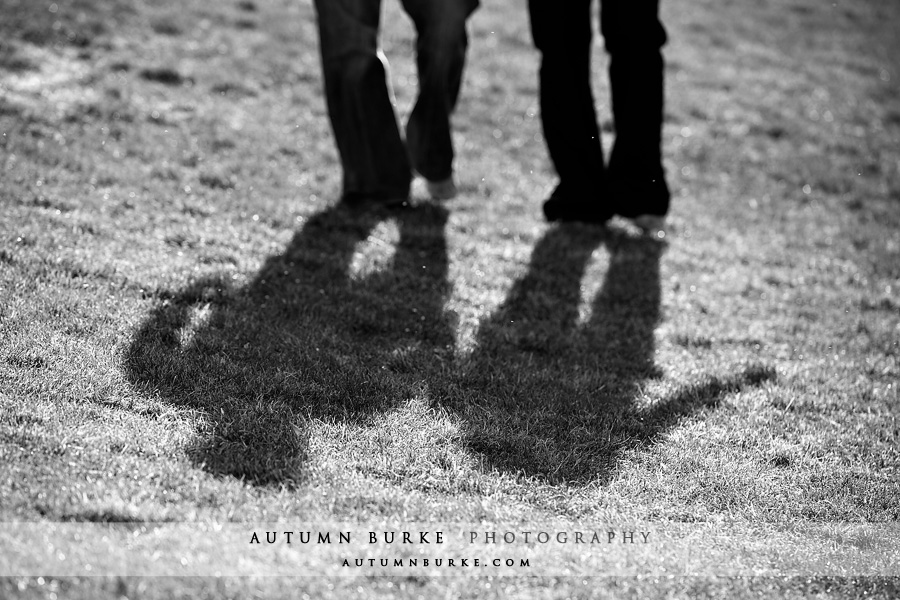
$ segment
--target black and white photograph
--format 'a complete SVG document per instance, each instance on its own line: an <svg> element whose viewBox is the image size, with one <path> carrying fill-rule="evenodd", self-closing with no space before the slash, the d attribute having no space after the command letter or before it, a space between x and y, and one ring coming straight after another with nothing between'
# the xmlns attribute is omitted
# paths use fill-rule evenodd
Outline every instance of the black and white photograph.
<svg viewBox="0 0 900 600"><path fill-rule="evenodd" d="M0 598L14 600L234 600L280 598L528 599L900 599L900 1L878 0L0 0Z"/></svg>

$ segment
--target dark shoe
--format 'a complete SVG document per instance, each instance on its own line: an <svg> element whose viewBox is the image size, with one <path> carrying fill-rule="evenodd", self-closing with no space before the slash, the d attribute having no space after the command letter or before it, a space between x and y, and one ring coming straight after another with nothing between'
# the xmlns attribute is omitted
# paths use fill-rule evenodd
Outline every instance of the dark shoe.
<svg viewBox="0 0 900 600"><path fill-rule="evenodd" d="M426 180L426 187L430 197L434 200L449 200L455 198L459 192L452 176L438 181Z"/></svg>
<svg viewBox="0 0 900 600"><path fill-rule="evenodd" d="M345 192L341 198L341 203L351 208L360 209L379 207L388 208L401 208L409 205L408 195L404 194L394 194L383 192L375 192L371 193L359 192Z"/></svg>
<svg viewBox="0 0 900 600"><path fill-rule="evenodd" d="M638 220L648 223L651 227L657 224L648 222L654 218L660 222L664 221L669 208L670 198L670 192L663 174L661 172L651 179L621 178L613 174L609 177L610 189L615 205L615 214L631 220L644 229Z"/></svg>
<svg viewBox="0 0 900 600"><path fill-rule="evenodd" d="M634 224L645 233L654 233L665 232L666 226L666 217L659 215L643 214L629 219L634 223Z"/></svg>
<svg viewBox="0 0 900 600"><path fill-rule="evenodd" d="M612 211L605 207L596 196L585 194L570 195L562 190L562 186L558 186L551 196L543 205L544 216L548 222L562 221L567 222L578 222L598 224L605 224L613 215Z"/></svg>

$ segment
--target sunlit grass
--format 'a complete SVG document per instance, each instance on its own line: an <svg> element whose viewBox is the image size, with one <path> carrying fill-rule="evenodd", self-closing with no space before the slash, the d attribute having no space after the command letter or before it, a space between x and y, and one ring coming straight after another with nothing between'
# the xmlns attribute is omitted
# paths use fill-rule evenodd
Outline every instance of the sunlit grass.
<svg viewBox="0 0 900 600"><path fill-rule="evenodd" d="M487 1L472 19L470 57L454 128L462 197L440 206L416 187L410 210L355 213L335 206L341 177L322 94L312 5L278 0L232 3L61 0L54 4L2 0L0 61L0 513L6 520L360 520L391 515L413 520L512 522L561 516L583 519L894 522L900 516L897 425L900 337L900 133L897 8L887 3L663 3L668 28L665 157L674 199L667 236L647 239L618 220L606 228L543 224L539 205L553 185L537 114L536 61L523 5ZM741 596L891 594L889 582L606 582L592 586L559 581L556 594ZM402 120L415 93L412 31L397 5L387 3L384 39ZM597 43L595 87L606 143L613 139L601 46ZM173 583L184 596L239 597L256 584L222 581L217 589ZM63 582L70 593L116 597L116 584ZM0 589L43 598L36 582L5 581ZM538 594L526 580L485 589ZM124 583L152 598L145 581ZM402 588L412 598L431 583ZM475 593L454 582L447 594ZM366 583L389 595L386 581Z"/></svg>

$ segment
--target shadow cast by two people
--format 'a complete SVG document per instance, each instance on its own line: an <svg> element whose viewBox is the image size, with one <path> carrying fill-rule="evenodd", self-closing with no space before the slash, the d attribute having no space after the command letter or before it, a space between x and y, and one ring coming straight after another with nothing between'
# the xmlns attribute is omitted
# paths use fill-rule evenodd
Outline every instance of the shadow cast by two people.
<svg viewBox="0 0 900 600"><path fill-rule="evenodd" d="M660 318L659 264L665 245L656 239L632 237L599 227L555 226L536 245L526 274L514 284L506 301L480 327L474 351L460 355L455 348L455 323L445 307L451 291L445 230L448 212L440 205L428 204L397 211L352 211L339 205L313 216L280 255L270 257L252 281L237 289L223 279L205 279L162 299L136 333L124 359L127 376L137 388L160 395L166 403L196 411L202 424L188 454L211 473L241 478L256 485L301 483L307 458L309 418L377 424L375 417L427 388L430 402L460 416L466 448L482 457L485 468L540 477L554 483L608 480L625 449L650 445L685 417L719 402L725 394L772 377L772 372L754 367L680 388L652 402L641 393L642 384L661 375L654 362L654 331ZM359 274L352 269L356 250L381 223L394 222L398 237L382 268ZM586 320L578 321L583 273L598 247L608 252L609 267Z"/></svg>

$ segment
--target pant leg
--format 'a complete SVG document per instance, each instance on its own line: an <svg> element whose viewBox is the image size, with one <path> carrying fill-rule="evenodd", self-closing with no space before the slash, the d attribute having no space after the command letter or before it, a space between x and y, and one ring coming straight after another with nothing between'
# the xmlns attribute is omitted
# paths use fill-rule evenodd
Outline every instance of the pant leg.
<svg viewBox="0 0 900 600"><path fill-rule="evenodd" d="M377 43L381 0L316 0L326 98L330 117L343 169L343 192L345 197L355 194L406 197L409 191L411 170L387 89L385 67L377 55Z"/></svg>
<svg viewBox="0 0 900 600"><path fill-rule="evenodd" d="M450 118L459 96L467 45L466 20L478 5L478 0L402 0L404 8L414 22L417 32L417 63L419 83L419 95L407 123L406 140L411 162L414 168L429 180L438 181L452 176L453 150Z"/></svg>
<svg viewBox="0 0 900 600"><path fill-rule="evenodd" d="M600 135L591 87L591 73L590 64L592 35L590 16L591 0L528 0L534 44L541 53L539 77L541 119L546 142L551 159L560 178L560 188L566 197L598 203L603 192L604 167Z"/></svg>
<svg viewBox="0 0 900 600"><path fill-rule="evenodd" d="M663 116L664 88L663 60L661 50L666 41L666 32L658 18L659 0L601 0L601 29L610 59L609 71L616 136L609 163L608 173L611 184L616 189L621 215L630 216L645 213L665 215L669 205L669 191L665 181L661 153L661 136Z"/></svg>

